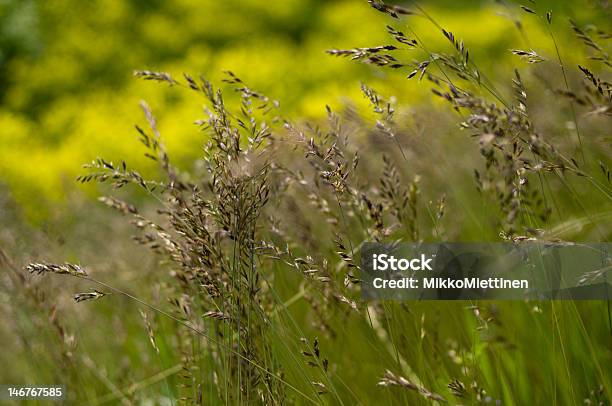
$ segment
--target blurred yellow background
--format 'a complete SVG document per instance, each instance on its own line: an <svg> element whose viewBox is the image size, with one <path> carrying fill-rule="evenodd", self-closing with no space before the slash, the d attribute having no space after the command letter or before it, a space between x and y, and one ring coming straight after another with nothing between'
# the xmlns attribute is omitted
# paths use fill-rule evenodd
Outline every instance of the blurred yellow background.
<svg viewBox="0 0 612 406"><path fill-rule="evenodd" d="M192 122L201 114L201 104L187 92L168 92L165 85L160 86L132 78L134 69L163 70L179 77L183 72L218 80L225 69L233 71L252 87L280 101L284 117L316 119L324 114L326 104L336 107L351 104L362 110L367 104L360 93L359 83L364 81L386 95L394 95L403 106L424 102L428 87L416 86L405 78L405 72L385 71L326 55L325 49L382 45L392 42L382 28L390 20L358 0L325 1L321 0L204 0L149 1L139 0L53 1L1 0L0 8L0 183L5 185L30 219L39 220L48 215L48 209L76 188L74 179L83 164L98 156L114 159L125 158L137 167L144 164L132 125L143 121L138 101L145 98L157 116L162 135L175 161L186 163L199 154L202 137ZM491 75L498 69L522 62L508 52L511 48L550 50L552 45L541 23L520 11L518 4L492 1L435 1L422 4L445 28L466 41L472 58ZM424 42L444 43L445 39L421 17L413 16L394 23L394 28L405 30L408 23ZM591 22L605 19L606 15L597 15L589 3L569 10L570 1L557 2L538 2L537 7L543 10L552 5L556 11L578 13L573 18ZM519 20L528 29L529 37L522 35L516 25ZM564 29L560 42L571 37L571 30ZM567 25L567 20L554 22ZM571 61L572 54L563 56Z"/></svg>

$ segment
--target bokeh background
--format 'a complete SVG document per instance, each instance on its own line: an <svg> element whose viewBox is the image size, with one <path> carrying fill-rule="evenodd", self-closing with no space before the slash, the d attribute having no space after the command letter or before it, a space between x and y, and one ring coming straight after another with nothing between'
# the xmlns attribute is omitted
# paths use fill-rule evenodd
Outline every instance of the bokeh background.
<svg viewBox="0 0 612 406"><path fill-rule="evenodd" d="M144 98L156 113L167 147L177 162L190 162L198 155L201 135L191 123L201 112L201 107L187 96L132 78L134 69L166 71L178 76L185 72L217 80L226 69L235 72L251 86L280 101L283 113L293 118L315 119L324 116L326 103L334 108L351 103L364 108L367 104L360 92L359 82L364 82L388 96L394 95L400 104L411 106L430 102L429 89L404 80L405 74L348 62L323 54L326 49L378 45L388 41L384 26L389 23L385 15L372 11L364 0L325 0L129 1L98 0L94 1L61 0L50 2L31 0L1 0L0 5L0 182L18 204L27 219L40 223L53 215L53 210L77 189L73 181L82 164L98 156L114 159L127 156L132 161L141 157L132 126L141 119L138 101ZM537 48L539 52L553 51L544 26L518 9L517 4L500 1L438 1L427 3L428 10L448 30L460 33L482 70L493 76L500 71L506 71L519 62L508 50ZM537 9L553 9L559 25L567 25L567 17L601 26L610 16L605 4L593 0L582 2L578 8L572 1L537 1ZM445 39L422 18L411 18L410 23L427 43L442 43ZM560 44L569 44L563 55L569 65L576 56L571 50L578 45L569 29L558 32Z"/></svg>
<svg viewBox="0 0 612 406"><path fill-rule="evenodd" d="M219 83L227 69L237 74L250 86L281 102L280 114L298 123L324 123L327 104L337 111L360 117L373 129L374 115L359 86L364 82L401 106L398 122L411 148L404 170L429 180L425 205L444 194L448 196L450 238L480 241L499 238L494 205L474 193L473 168L481 158L471 139L457 130L457 118L443 102L432 97L429 85L406 80L406 71L379 68L326 55L327 49L375 46L390 43L385 24L402 29L408 22L431 49L450 48L447 40L423 18L415 16L397 22L369 7L366 0L52 0L0 0L0 271L0 367L0 383L69 381L84 404L120 404L116 389L123 388L144 405L170 405L178 397L182 356L176 349L175 325L159 317L153 322L161 352L155 355L136 305L118 294L92 303L75 304L70 294L86 290L78 281L62 278L31 278L18 291L3 271L19 273L28 261L73 262L91 266L100 277L164 307L172 278L149 252L131 241L132 228L128 221L94 200L110 187L75 182L84 164L99 156L115 161L124 160L145 175L159 175L157 166L145 158L133 124L147 125L138 102L145 99L155 114L162 137L175 165L187 171L200 172L204 135L193 122L203 115L203 102L189 93L132 77L134 70L166 71L180 79L183 72ZM421 303L389 310L389 317L400 326L395 339L414 354L412 367L443 391L455 373L475 364L493 392L509 404L558 396L558 404L595 400L601 384L610 395L610 308L606 302L576 304L505 303L482 310L452 303ZM551 89L561 87L562 80L546 25L511 1L433 0L422 4L435 19L468 45L471 59L510 99L512 72L517 66L533 86L529 107L550 139L574 140L576 135L566 99L557 98ZM364 320L334 314L338 335L332 339L320 336L322 345L342 376L359 396L379 396L387 404L428 404L419 394L377 393L376 380L386 367L380 361L375 335ZM609 199L573 178L574 196L556 182L547 194L561 208L547 225L564 239L609 240L611 233ZM609 29L611 10L606 0L525 1L540 13L553 9L553 28L565 65L573 67L571 85L578 87L583 79L575 68L588 53L572 32L568 17L583 27ZM583 110L578 116L586 134L587 167L605 184L597 161L610 161L609 126L603 117L585 118ZM292 298L301 279L291 276L278 287L281 298L292 302L292 315L311 338L321 334L311 323L309 304ZM147 214L154 213L155 205L144 193L126 190L120 193ZM511 53L510 49L535 49L549 60L541 65L530 65ZM322 225L304 231L323 245L332 239L327 227ZM306 364L295 363L292 354L284 354L289 377L299 376ZM380 169L380 159L361 152L366 166L372 162L372 174ZM67 350L76 369L61 369ZM492 318L500 321L484 333L480 329ZM435 339L447 350L430 354ZM394 356L385 354L384 361L393 365ZM302 381L300 388L312 391L311 384ZM74 371L74 376L60 377L64 370ZM377 138L370 144L385 144Z"/></svg>

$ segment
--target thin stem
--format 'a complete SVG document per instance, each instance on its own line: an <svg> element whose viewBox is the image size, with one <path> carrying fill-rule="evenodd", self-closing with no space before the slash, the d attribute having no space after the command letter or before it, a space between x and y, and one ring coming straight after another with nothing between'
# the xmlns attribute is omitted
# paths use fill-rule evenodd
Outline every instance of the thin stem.
<svg viewBox="0 0 612 406"><path fill-rule="evenodd" d="M549 25L545 23L549 35L553 43L558 61L560 66L564 81L565 87L567 92L570 92L570 89L565 67L555 37L552 32ZM584 164L586 162L583 147L574 104L572 100L569 100L570 108L579 144L580 153Z"/></svg>
<svg viewBox="0 0 612 406"><path fill-rule="evenodd" d="M104 287L114 292L124 296L150 309L163 315L205 338L211 342L224 348L253 366L287 386L306 399L314 404L318 404L315 400L301 391L296 387L258 364L249 358L239 352L211 337L209 335L186 322L159 308L146 302L131 294L120 289L114 287L106 283L89 276L78 276L78 278L89 281Z"/></svg>

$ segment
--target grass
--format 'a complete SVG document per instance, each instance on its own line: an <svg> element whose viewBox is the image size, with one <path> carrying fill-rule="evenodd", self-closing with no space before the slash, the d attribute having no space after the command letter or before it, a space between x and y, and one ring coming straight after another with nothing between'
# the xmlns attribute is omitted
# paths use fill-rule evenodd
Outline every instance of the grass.
<svg viewBox="0 0 612 406"><path fill-rule="evenodd" d="M370 0L374 12L386 13L394 26L402 16L427 19L447 42L447 49L430 49L413 30L387 26L390 44L331 50L330 54L405 73L407 79L432 88L433 102L415 111L363 84L362 93L372 106L373 120L349 108L338 113L327 107L327 122L308 123L284 117L279 103L246 85L235 73L227 72L222 89L202 77L176 77L164 72L136 71L136 77L169 85L168 92L191 92L198 103L205 103L204 116L194 123L203 133L202 159L190 171L178 169L166 151L152 108L141 102L147 128L135 127L146 156L159 165L159 178L146 179L126 162L96 158L77 180L111 185L115 193L99 200L119 214L116 221L100 213L101 230L88 229L92 243L73 239L69 247L22 250L18 262L32 261L22 269L12 257L20 250L17 243L9 244L0 264L5 270L2 306L10 316L0 327L10 346L25 353L3 353L4 364L18 363L16 370L5 372L7 381L30 380L65 384L70 404L501 404L609 404L612 393L609 302L363 302L360 297L359 248L367 241L609 241L611 189L609 127L611 100L605 47L593 37L606 38L603 32L589 33L572 22L569 26L592 53L580 66L566 66L555 39L552 13L532 6L521 9L547 26L557 51L551 56L532 50L511 49L521 67L498 79L486 77L459 36L441 27L422 7L404 8ZM126 223L134 228L137 247L107 259L103 253L125 244ZM128 186L149 197L141 208L129 202ZM91 250L92 265L78 261L80 250ZM61 299L72 288L76 309ZM144 261L143 250L150 250L158 261ZM409 48L414 61L404 60ZM69 262L52 260L63 254Z"/></svg>

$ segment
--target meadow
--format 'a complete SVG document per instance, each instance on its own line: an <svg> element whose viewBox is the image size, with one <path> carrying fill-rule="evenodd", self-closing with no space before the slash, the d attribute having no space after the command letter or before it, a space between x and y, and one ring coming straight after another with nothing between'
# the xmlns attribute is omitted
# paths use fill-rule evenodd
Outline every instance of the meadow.
<svg viewBox="0 0 612 406"><path fill-rule="evenodd" d="M0 384L60 384L66 387L65 405L374 404L610 405L612 397L612 321L610 301L363 301L360 289L360 247L367 242L609 242L612 235L611 116L609 5L605 2L412 2L291 0L280 2L249 1L152 3L99 1L92 5L66 0L53 5L42 2L6 2L2 13L0 137L0 341Z"/></svg>

